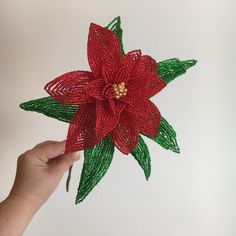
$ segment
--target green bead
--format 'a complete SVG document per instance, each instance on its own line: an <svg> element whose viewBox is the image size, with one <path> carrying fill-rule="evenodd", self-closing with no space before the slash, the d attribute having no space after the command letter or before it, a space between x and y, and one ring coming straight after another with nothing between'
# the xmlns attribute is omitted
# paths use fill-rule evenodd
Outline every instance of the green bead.
<svg viewBox="0 0 236 236"><path fill-rule="evenodd" d="M114 152L114 144L110 141L108 137L105 137L102 141L95 146L91 148L84 150L84 162L82 171L80 181L76 198L76 204L77 204L83 201L86 197L98 183L100 181L107 171L112 161Z"/></svg>
<svg viewBox="0 0 236 236"><path fill-rule="evenodd" d="M180 153L180 151L176 138L176 133L175 131L169 123L162 117L161 119L160 126L159 128L157 137L146 136L148 137L159 144L160 145L164 148L168 150L170 150L176 153Z"/></svg>
<svg viewBox="0 0 236 236"><path fill-rule="evenodd" d="M73 117L74 113L78 110L79 106L73 105L65 105L60 103L51 97L44 97L46 98L42 98L33 100L26 102L20 104L20 108L21 108L27 111L32 111L36 112L41 113L49 117L54 118L61 121L67 122L69 123Z"/></svg>
<svg viewBox="0 0 236 236"><path fill-rule="evenodd" d="M157 74L167 83L171 82L172 81L179 76L185 73L186 71L197 63L197 60L189 60L181 61L177 58L171 58L173 59L169 59L159 62L158 63L158 67Z"/></svg>
<svg viewBox="0 0 236 236"><path fill-rule="evenodd" d="M148 147L141 136L139 134L139 140L137 145L133 151L131 153L138 162L140 166L143 170L147 181L150 176L151 172L151 160L149 151Z"/></svg>

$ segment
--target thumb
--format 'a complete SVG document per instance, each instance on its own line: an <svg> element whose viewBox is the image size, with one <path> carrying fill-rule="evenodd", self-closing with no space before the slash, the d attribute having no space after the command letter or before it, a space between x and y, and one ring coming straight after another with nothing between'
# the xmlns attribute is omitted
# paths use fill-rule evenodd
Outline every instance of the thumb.
<svg viewBox="0 0 236 236"><path fill-rule="evenodd" d="M57 170L58 171L63 173L69 169L72 164L76 161L80 159L81 155L80 157L80 152L78 151L76 152L68 153L61 156L57 158L56 162L54 163L52 168Z"/></svg>

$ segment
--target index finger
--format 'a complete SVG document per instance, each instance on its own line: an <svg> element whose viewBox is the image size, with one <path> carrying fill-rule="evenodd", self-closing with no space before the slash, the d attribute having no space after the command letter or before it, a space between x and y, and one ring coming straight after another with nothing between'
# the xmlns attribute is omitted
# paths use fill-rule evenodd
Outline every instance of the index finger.
<svg viewBox="0 0 236 236"><path fill-rule="evenodd" d="M39 144L35 146L32 150L34 153L36 155L41 159L47 162L48 161L51 159L58 157L60 155L64 154L65 150L65 146L66 142L65 140L60 142L56 141L47 141Z"/></svg>

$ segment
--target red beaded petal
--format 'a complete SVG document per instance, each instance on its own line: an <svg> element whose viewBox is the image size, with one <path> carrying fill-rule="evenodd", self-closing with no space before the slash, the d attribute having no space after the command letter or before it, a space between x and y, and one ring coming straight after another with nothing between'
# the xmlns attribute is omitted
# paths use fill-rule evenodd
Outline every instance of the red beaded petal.
<svg viewBox="0 0 236 236"><path fill-rule="evenodd" d="M86 85L84 89L89 96L90 94L90 96L100 100L103 99L103 91L105 86L105 82L101 79L97 79L93 81Z"/></svg>
<svg viewBox="0 0 236 236"><path fill-rule="evenodd" d="M118 68L114 67L116 66L108 63L102 67L102 77L104 81L108 84L113 82L114 80L114 78L117 72Z"/></svg>
<svg viewBox="0 0 236 236"><path fill-rule="evenodd" d="M129 113L124 111L121 115L120 118L119 122L117 125L108 135L110 139L115 145L119 150L125 154L129 154L135 147L137 145L138 139L138 134L139 132L136 121L134 117L134 116Z"/></svg>
<svg viewBox="0 0 236 236"><path fill-rule="evenodd" d="M133 113L135 115L140 115L144 117L149 115L150 112L149 107L150 106L149 103L150 101L147 99L142 98L142 97L137 95L134 99L133 102L133 104L127 104L126 106L126 110L129 112Z"/></svg>
<svg viewBox="0 0 236 236"><path fill-rule="evenodd" d="M112 98L110 99L109 100L109 104L110 108L113 113L118 115L125 109L126 105L125 103L121 101L121 99Z"/></svg>
<svg viewBox="0 0 236 236"><path fill-rule="evenodd" d="M156 62L152 57L147 55L143 55L142 57L141 55L140 62L137 68L137 72L151 72L155 74L157 73L157 64Z"/></svg>
<svg viewBox="0 0 236 236"><path fill-rule="evenodd" d="M142 91L142 96L149 98L155 95L161 91L166 85L166 84L162 79L162 78L156 75L152 74L148 75L147 74L146 80L146 84L143 90Z"/></svg>
<svg viewBox="0 0 236 236"><path fill-rule="evenodd" d="M87 103L94 102L94 98L93 98L84 91L84 88L88 83L93 81L93 76L91 72L85 71L73 71L62 75L46 84L45 89L54 99L64 104L72 105L83 104Z"/></svg>
<svg viewBox="0 0 236 236"><path fill-rule="evenodd" d="M155 74L151 72L142 72L133 74L132 75L127 85L128 91L133 94L138 94L142 96L142 97L149 98L155 95L161 91L166 85L166 84L160 77Z"/></svg>
<svg viewBox="0 0 236 236"><path fill-rule="evenodd" d="M103 68L107 65L113 67L111 68L116 68L118 67L120 63L120 59L121 51L119 40L115 33L105 28L98 25L92 23L90 26L89 30L88 43L88 59L90 67L93 73L96 78L102 78L103 72Z"/></svg>
<svg viewBox="0 0 236 236"><path fill-rule="evenodd" d="M113 113L110 109L108 100L101 101L97 100L96 105L96 133L100 135L104 136L113 129L117 124L119 120L119 115Z"/></svg>
<svg viewBox="0 0 236 236"><path fill-rule="evenodd" d="M96 113L95 115L96 107L96 103L92 103L88 105L87 104L81 105L80 106L78 110L75 114L70 124L67 137L66 146L66 153L86 149L94 146L105 137L105 133L97 133L95 129L96 121Z"/></svg>
<svg viewBox="0 0 236 236"><path fill-rule="evenodd" d="M139 129L141 133L154 137L156 137L158 133L158 130L160 123L161 116L159 111L157 107L149 100L145 99L142 99L141 97L136 99L136 103L133 107L127 105L126 110L134 115Z"/></svg>
<svg viewBox="0 0 236 236"><path fill-rule="evenodd" d="M112 82L112 84L118 84L122 82L127 83L127 82L129 78L129 74L127 70L125 68L121 67L118 71L114 78Z"/></svg>
<svg viewBox="0 0 236 236"><path fill-rule="evenodd" d="M140 62L141 54L141 50L133 50L129 52L123 57L122 63L122 67L126 69L129 72L127 73L132 73L136 71Z"/></svg>

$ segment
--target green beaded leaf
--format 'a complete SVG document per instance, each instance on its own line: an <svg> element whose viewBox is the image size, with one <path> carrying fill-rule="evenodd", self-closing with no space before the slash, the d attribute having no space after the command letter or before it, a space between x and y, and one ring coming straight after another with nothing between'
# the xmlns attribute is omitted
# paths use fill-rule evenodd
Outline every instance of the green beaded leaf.
<svg viewBox="0 0 236 236"><path fill-rule="evenodd" d="M76 198L76 204L77 204L83 201L89 193L97 184L100 181L107 171L110 165L113 158L114 150L114 144L110 141L108 137L105 137L102 141L95 146L84 151L84 162L82 171L81 176L80 183L78 188L78 192Z"/></svg>
<svg viewBox="0 0 236 236"><path fill-rule="evenodd" d="M122 39L123 35L123 31L121 27L121 23L120 16L117 17L106 26L106 28L114 32L115 32L119 39L121 48L121 55L124 56L125 54L123 46L123 41Z"/></svg>
<svg viewBox="0 0 236 236"><path fill-rule="evenodd" d="M171 58L173 59L169 59L159 62L158 65L158 69L157 74L167 83L171 82L173 80L177 77L185 73L190 67L194 66L197 62L197 60L189 60L181 61L177 58Z"/></svg>
<svg viewBox="0 0 236 236"><path fill-rule="evenodd" d="M158 132L158 136L155 138L154 138L150 136L146 136L148 137L156 142L164 148L168 150L170 150L177 153L180 153L180 151L176 138L176 133L175 131L169 123L162 117L161 119L160 126Z"/></svg>
<svg viewBox="0 0 236 236"><path fill-rule="evenodd" d="M151 160L149 151L148 147L141 136L139 134L139 139L138 143L135 148L131 153L138 162L143 170L147 181L150 176L151 172Z"/></svg>
<svg viewBox="0 0 236 236"><path fill-rule="evenodd" d="M51 97L46 97L38 99L37 99L22 103L20 106L23 109L27 111L32 111L41 113L49 117L55 118L55 119L66 122L70 122L74 114L78 109L78 106L74 105L70 105L70 106L62 104L57 101Z"/></svg>

